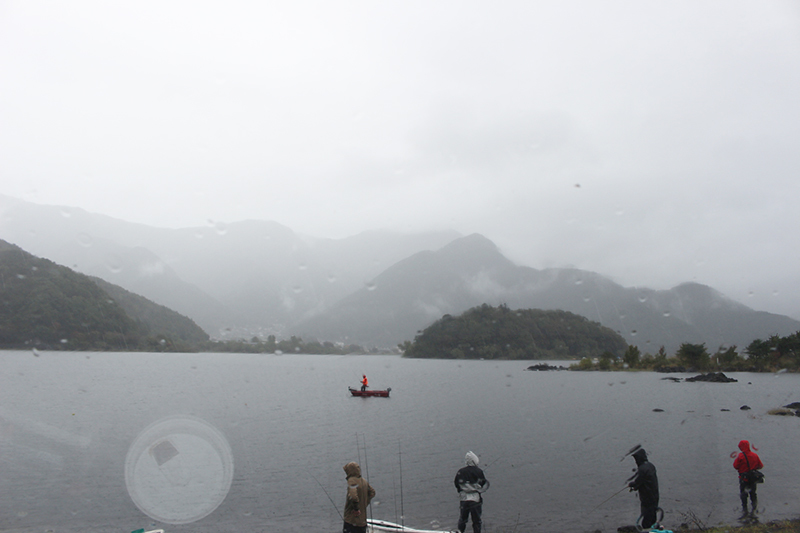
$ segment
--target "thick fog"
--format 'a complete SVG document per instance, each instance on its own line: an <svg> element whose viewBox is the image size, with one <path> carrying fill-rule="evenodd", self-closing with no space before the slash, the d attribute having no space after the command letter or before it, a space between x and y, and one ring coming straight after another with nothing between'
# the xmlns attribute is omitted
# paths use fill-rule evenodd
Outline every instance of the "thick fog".
<svg viewBox="0 0 800 533"><path fill-rule="evenodd" d="M378 227L406 232L445 229L486 235L514 262L535 267L572 266L605 274L624 284L664 289L688 280L708 284L752 307L800 318L800 179L800 7L790 1L565 2L445 2L75 2L5 1L0 9L0 193L37 203L73 206L130 221L170 228L252 219L274 220L302 233L335 239Z"/></svg>

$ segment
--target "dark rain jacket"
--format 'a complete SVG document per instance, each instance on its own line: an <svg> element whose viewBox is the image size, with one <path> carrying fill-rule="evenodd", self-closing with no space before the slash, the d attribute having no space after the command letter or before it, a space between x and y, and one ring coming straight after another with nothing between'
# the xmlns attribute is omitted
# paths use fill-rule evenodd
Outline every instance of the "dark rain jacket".
<svg viewBox="0 0 800 533"><path fill-rule="evenodd" d="M477 466L478 458L472 452L468 452L466 459L467 465L459 470L456 475L454 481L455 488L458 490L460 501L470 501L481 502L482 498L481 493L488 489L489 484L482 470Z"/></svg>
<svg viewBox="0 0 800 533"><path fill-rule="evenodd" d="M644 507L657 507L659 500L659 492L657 475L655 466L647 460L647 456L644 449L639 449L633 455L638 468L634 478L629 484L632 489L638 491L641 504Z"/></svg>
<svg viewBox="0 0 800 533"><path fill-rule="evenodd" d="M347 493L344 513L343 517L344 521L354 526L363 527L367 526L367 520L366 509L376 492L361 475L360 465L354 461L346 464L343 468L347 476Z"/></svg>
<svg viewBox="0 0 800 533"><path fill-rule="evenodd" d="M733 466L739 473L739 479L743 481L743 474L751 470L761 469L764 466L758 455L750 450L750 443L746 440L741 440L738 446L741 451L735 460Z"/></svg>

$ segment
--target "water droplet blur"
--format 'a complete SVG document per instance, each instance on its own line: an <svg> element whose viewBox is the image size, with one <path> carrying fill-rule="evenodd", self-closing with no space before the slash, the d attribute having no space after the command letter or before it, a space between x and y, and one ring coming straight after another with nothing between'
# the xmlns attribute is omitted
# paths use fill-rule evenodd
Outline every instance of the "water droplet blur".
<svg viewBox="0 0 800 533"><path fill-rule="evenodd" d="M647 301L647 297L643 295L640 295L638 298L638 300L642 303L643 303Z"/></svg>
<svg viewBox="0 0 800 533"><path fill-rule="evenodd" d="M15 276L19 279L26 279L26 275L22 274L18 274Z"/></svg>
<svg viewBox="0 0 800 533"><path fill-rule="evenodd" d="M201 231L196 231L195 234L195 238L199 240L204 239L205 236L204 235Z"/></svg>
<svg viewBox="0 0 800 533"><path fill-rule="evenodd" d="M590 296L586 295L583 298L584 302L589 302L591 300Z"/></svg>
<svg viewBox="0 0 800 533"><path fill-rule="evenodd" d="M303 271L307 270L308 266L306 264L302 263L298 266L299 270Z"/></svg>
<svg viewBox="0 0 800 533"><path fill-rule="evenodd" d="M748 291L748 295L749 297L753 297L754 295L754 291L750 290L752 291Z"/></svg>
<svg viewBox="0 0 800 533"><path fill-rule="evenodd" d="M619 216L624 215L624 210L620 208L617 208L617 210L615 212L616 215Z"/></svg>
<svg viewBox="0 0 800 533"><path fill-rule="evenodd" d="M227 232L227 226L225 223L219 222L214 224L214 228L218 235L225 235Z"/></svg>
<svg viewBox="0 0 800 533"><path fill-rule="evenodd" d="M584 282L583 281L582 279L578 279L575 281L575 285L580 285Z"/></svg>
<svg viewBox="0 0 800 533"><path fill-rule="evenodd" d="M377 286L377 285L371 282L366 284L366 287L368 291L372 291L376 290Z"/></svg>
<svg viewBox="0 0 800 533"><path fill-rule="evenodd" d="M329 283L333 283L336 282L336 277L332 274L328 276L328 281Z"/></svg>
<svg viewBox="0 0 800 533"><path fill-rule="evenodd" d="M61 344L66 344L68 343L68 339L64 338L63 337L60 341Z"/></svg>
<svg viewBox="0 0 800 533"><path fill-rule="evenodd" d="M60 212L61 216L65 218L69 218L73 215L72 214L69 210L65 209L61 209Z"/></svg>
<svg viewBox="0 0 800 533"><path fill-rule="evenodd" d="M122 261L118 257L114 256L106 257L106 265L109 270L113 273L120 273L123 269Z"/></svg>
<svg viewBox="0 0 800 533"><path fill-rule="evenodd" d="M637 330L632 330L631 332L631 336L636 336L637 334Z"/></svg>
<svg viewBox="0 0 800 533"><path fill-rule="evenodd" d="M93 242L93 240L91 236L86 233L81 232L83 233L78 234L77 239L80 246L87 247L87 248L92 246Z"/></svg>
<svg viewBox="0 0 800 533"><path fill-rule="evenodd" d="M302 286L296 285L292 287L293 292L298 293L302 292L303 290Z"/></svg>
<svg viewBox="0 0 800 533"><path fill-rule="evenodd" d="M669 311L665 311L663 314L664 317L670 317L671 315L671 313Z"/></svg>

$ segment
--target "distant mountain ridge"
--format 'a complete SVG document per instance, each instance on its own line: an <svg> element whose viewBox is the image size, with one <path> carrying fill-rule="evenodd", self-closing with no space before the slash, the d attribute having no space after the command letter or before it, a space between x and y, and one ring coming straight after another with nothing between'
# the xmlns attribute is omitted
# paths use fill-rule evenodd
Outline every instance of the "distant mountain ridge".
<svg viewBox="0 0 800 533"><path fill-rule="evenodd" d="M584 316L620 333L627 342L653 354L662 345L672 352L683 342L706 343L711 351L725 343L743 347L756 338L791 334L800 329L800 322L781 315L755 311L706 286L690 282L664 291L641 288L626 288L597 273L569 268L534 269L513 264L489 239L477 234L464 237L453 231L406 235L380 231L367 232L345 239L320 239L299 235L276 222L252 221L175 230L134 224L72 208L36 205L0 195L0 237L38 255L120 286L189 317L216 338L284 337L291 335L377 347L395 347L446 314L458 314L480 304L506 305L513 309L558 309Z"/></svg>
<svg viewBox="0 0 800 533"><path fill-rule="evenodd" d="M654 353L662 346L672 353L684 342L706 343L711 351L724 344L744 347L756 338L790 334L800 329L800 322L784 316L755 311L704 285L687 283L666 291L623 287L598 274L576 269L537 269L516 266L503 256L491 241L476 234L459 239L435 252L422 252L396 264L375 279L374 287L360 290L339 302L329 311L298 324L294 329L301 335L313 335L336 340L332 335L338 334L347 339L359 338L366 345L385 343L390 339L411 340L417 332L445 314L455 315L484 303L491 305L505 304L514 309L564 310L586 317L620 333L628 343L639 346L642 351Z"/></svg>

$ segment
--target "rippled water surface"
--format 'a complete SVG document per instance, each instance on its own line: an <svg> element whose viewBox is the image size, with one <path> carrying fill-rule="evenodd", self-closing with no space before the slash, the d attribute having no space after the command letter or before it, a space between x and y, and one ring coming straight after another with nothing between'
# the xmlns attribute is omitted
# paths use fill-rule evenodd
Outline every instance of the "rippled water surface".
<svg viewBox="0 0 800 533"><path fill-rule="evenodd" d="M673 528L693 517L707 525L734 521L739 508L737 480L730 455L741 438L757 446L768 481L759 490L763 521L800 515L800 419L766 415L766 410L800 400L800 376L792 374L728 374L739 383L676 383L654 373L529 372L527 362L405 360L394 356L343 356L200 354L137 354L4 352L0 387L0 529L26 531L122 531L158 527L168 531L341 531L345 462L358 460L378 494L372 516L420 528L454 529L458 505L453 479L467 449L479 454L492 488L485 494L484 517L488 531L614 531L639 517L636 495L624 491L599 505L623 487L635 464L624 452L642 443L658 470L666 525ZM392 387L391 398L350 398L346 386L355 386L364 372L374 388Z"/></svg>

